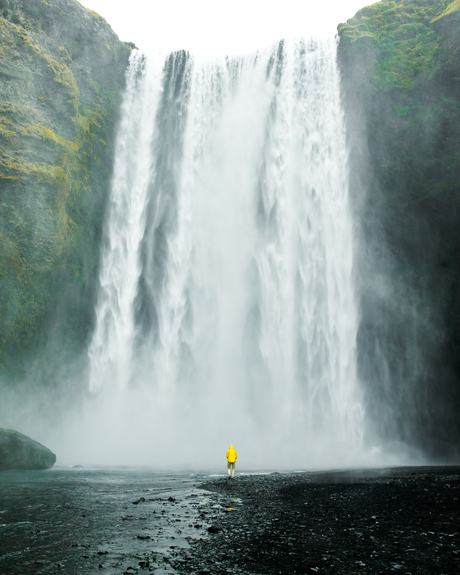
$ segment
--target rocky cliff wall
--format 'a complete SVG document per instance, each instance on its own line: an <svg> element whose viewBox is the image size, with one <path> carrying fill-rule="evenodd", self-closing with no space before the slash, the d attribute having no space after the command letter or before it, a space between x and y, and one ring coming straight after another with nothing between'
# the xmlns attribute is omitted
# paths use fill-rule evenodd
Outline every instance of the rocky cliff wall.
<svg viewBox="0 0 460 575"><path fill-rule="evenodd" d="M124 75L132 45L121 42L104 19L73 0L0 0L0 366L4 372L21 374L27 359L42 352L54 341L60 342L52 353L64 355L63 349L75 354L84 346L92 327L103 214L110 183L114 132L120 98L124 85Z"/></svg>
<svg viewBox="0 0 460 575"><path fill-rule="evenodd" d="M374 430L389 441L405 441L419 446L432 455L442 457L458 457L460 442L460 253L460 2L428 0L383 0L358 12L354 18L339 26L339 61L342 77L342 91L349 133L351 185L357 218L361 223L357 233L359 259L357 271L362 317L358 340L360 374L367 392L367 410Z"/></svg>

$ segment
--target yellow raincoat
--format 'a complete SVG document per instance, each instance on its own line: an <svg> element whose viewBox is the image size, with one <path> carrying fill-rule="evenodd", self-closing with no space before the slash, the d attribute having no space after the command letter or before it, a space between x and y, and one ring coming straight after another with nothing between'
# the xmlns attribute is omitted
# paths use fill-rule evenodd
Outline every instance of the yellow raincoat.
<svg viewBox="0 0 460 575"><path fill-rule="evenodd" d="M233 446L231 445L228 450L227 449L226 456L229 464L230 463L235 463L237 458L237 453Z"/></svg>

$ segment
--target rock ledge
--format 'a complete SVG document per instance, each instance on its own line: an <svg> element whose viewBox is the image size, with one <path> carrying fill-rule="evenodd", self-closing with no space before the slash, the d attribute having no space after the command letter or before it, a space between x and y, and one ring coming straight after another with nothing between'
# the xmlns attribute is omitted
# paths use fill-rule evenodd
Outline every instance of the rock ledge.
<svg viewBox="0 0 460 575"><path fill-rule="evenodd" d="M47 469L52 468L56 461L56 455L49 449L25 435L13 430L5 429L0 428L0 470L11 469L21 469L26 470Z"/></svg>

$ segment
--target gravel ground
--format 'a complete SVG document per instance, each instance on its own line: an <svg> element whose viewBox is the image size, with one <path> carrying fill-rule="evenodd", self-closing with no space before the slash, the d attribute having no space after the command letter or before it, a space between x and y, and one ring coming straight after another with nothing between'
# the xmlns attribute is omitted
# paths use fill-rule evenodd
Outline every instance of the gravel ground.
<svg viewBox="0 0 460 575"><path fill-rule="evenodd" d="M213 509L211 538L194 543L193 552L181 567L182 573L241 574L374 574L394 572L416 574L460 574L460 467L418 467L393 469L327 473L274 474L261 476L240 476L232 481L220 479L201 486L213 493L215 502L223 507Z"/></svg>
<svg viewBox="0 0 460 575"><path fill-rule="evenodd" d="M255 475L238 475L235 480L183 474L156 474L145 471L94 471L0 472L0 575L90 574L95 573L134 575L150 572L157 574L234 575L378 574L389 572L438 575L460 573L460 467L419 467L359 471Z"/></svg>

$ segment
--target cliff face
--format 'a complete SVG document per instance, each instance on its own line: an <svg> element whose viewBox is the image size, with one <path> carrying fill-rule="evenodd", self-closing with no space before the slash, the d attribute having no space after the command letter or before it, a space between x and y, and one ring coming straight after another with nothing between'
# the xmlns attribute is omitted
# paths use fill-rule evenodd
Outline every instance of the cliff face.
<svg viewBox="0 0 460 575"><path fill-rule="evenodd" d="M22 364L26 353L43 346L53 338L75 351L84 344L91 328L104 206L109 187L112 163L112 145L117 111L131 46L120 42L104 19L73 0L0 0L0 367L10 370Z"/></svg>
<svg viewBox="0 0 460 575"><path fill-rule="evenodd" d="M458 455L460 443L460 213L460 1L426 0L383 0L358 12L354 18L339 26L339 60L342 76L343 100L347 117L350 151L351 190L361 227L358 231L359 260L358 267L362 320L358 337L359 367L367 392L368 411L378 432L389 440L403 440L419 445L433 455L446 456Z"/></svg>

